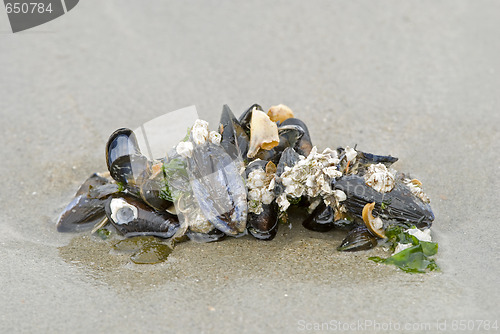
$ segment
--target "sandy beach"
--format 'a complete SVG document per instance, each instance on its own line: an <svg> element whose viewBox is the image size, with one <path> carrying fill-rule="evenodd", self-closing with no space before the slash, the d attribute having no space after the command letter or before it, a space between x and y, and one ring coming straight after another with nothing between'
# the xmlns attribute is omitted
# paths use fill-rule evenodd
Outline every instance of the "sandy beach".
<svg viewBox="0 0 500 334"><path fill-rule="evenodd" d="M203 333L386 332L454 332L462 320L477 331L480 321L499 322L499 218L495 211L500 193L500 38L500 2L491 1L280 1L230 2L98 1L86 0L58 19L24 32L12 34L6 15L0 13L0 111L2 188L0 195L0 333ZM436 216L431 232L440 249L436 259L442 270L417 276L368 260L368 256L383 255L382 249L346 254L335 250L346 233L341 231L322 233L305 230L298 220L291 229L282 225L275 240L263 243L248 236L209 244L181 243L165 263L153 265L135 265L126 254L111 251L111 241L102 241L88 233L72 234L57 233L56 220L79 186L93 172L106 170L104 151L108 136L119 127L136 127L167 112L193 105L215 130L224 103L238 115L255 102L266 108L283 102L308 124L313 143L320 148L356 145L362 151L397 156L400 160L393 166L421 180Z"/></svg>

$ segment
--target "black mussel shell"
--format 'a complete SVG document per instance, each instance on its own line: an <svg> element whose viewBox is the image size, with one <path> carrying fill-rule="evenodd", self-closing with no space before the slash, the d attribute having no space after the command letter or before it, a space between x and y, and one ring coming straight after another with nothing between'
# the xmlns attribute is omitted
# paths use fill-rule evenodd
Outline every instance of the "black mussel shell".
<svg viewBox="0 0 500 334"><path fill-rule="evenodd" d="M112 133L108 141L106 147L106 158L107 166L112 178L126 186L135 186L139 178L146 178L151 166L147 158L141 154L135 134L132 130L125 128L121 128Z"/></svg>
<svg viewBox="0 0 500 334"><path fill-rule="evenodd" d="M256 238L262 240L272 240L276 235L278 227L278 207L274 200L271 204L262 204L263 211L259 214L248 212L247 225L247 229L250 234ZM260 169L265 171L268 161L260 160L253 160L247 167L245 171L247 179L252 171Z"/></svg>
<svg viewBox="0 0 500 334"><path fill-rule="evenodd" d="M128 237L142 235L149 235L164 238L168 238L172 237L179 227L178 217L167 212L159 212L150 207L139 199L127 194L118 194L111 197L106 201L105 208L106 215L110 222L116 229L119 233Z"/></svg>
<svg viewBox="0 0 500 334"><path fill-rule="evenodd" d="M310 230L321 232L325 232L329 231L335 227L333 223L335 215L334 211L332 207L328 206L322 201L307 218L307 219L303 221L302 225L306 228Z"/></svg>
<svg viewBox="0 0 500 334"><path fill-rule="evenodd" d="M280 125L280 127L285 127L291 125L295 126L299 126L302 130L303 134L296 143L294 147L298 153L307 157L311 151L313 146L309 132L307 127L305 123L299 119L295 118L290 118L283 121Z"/></svg>
<svg viewBox="0 0 500 334"><path fill-rule="evenodd" d="M398 160L398 158L390 156L377 155L365 152L357 151L357 157L356 161L354 165L350 166L351 174L364 175L370 165L382 163L387 167L389 167Z"/></svg>
<svg viewBox="0 0 500 334"><path fill-rule="evenodd" d="M356 251L367 250L375 247L378 243L377 238L370 233L366 226L362 225L357 227L350 231L337 249L337 250L342 251Z"/></svg>
<svg viewBox="0 0 500 334"><path fill-rule="evenodd" d="M102 176L97 173L94 173L82 184L78 190L75 195L75 197L83 194L88 195L91 190L111 183L109 179Z"/></svg>
<svg viewBox="0 0 500 334"><path fill-rule="evenodd" d="M434 215L429 204L425 203L419 198L413 195L407 186L399 182L397 182L393 190L386 193L381 193L366 185L363 176L355 175L346 175L335 181L333 187L344 192L348 198L342 203L346 206L347 210L358 218L362 218L362 211L365 205L369 203L375 202L374 216L378 216L382 219L390 224L395 224L407 227L414 225L419 228L426 228L430 227L434 219Z"/></svg>
<svg viewBox="0 0 500 334"><path fill-rule="evenodd" d="M250 234L257 239L264 240L272 240L276 236L278 228L278 207L274 200L270 205L262 204L263 211L259 215L251 212L248 213L247 229Z"/></svg>
<svg viewBox="0 0 500 334"><path fill-rule="evenodd" d="M78 232L92 229L94 225L104 218L105 214L104 206L105 200L90 198L85 195L79 195L73 199L63 211L58 219L57 226L57 230L60 232Z"/></svg>
<svg viewBox="0 0 500 334"><path fill-rule="evenodd" d="M94 173L82 184L72 200L63 211L58 219L57 228L58 232L76 232L89 230L104 217L104 203L107 196L118 191L116 185L110 183L108 179Z"/></svg>
<svg viewBox="0 0 500 334"><path fill-rule="evenodd" d="M276 176L276 183L274 191L276 197L283 193L284 187L281 182L281 178L280 178L286 167L292 168L295 164L300 158L299 154L292 148L288 146L283 152L280 157L280 159L277 165Z"/></svg>
<svg viewBox="0 0 500 334"><path fill-rule="evenodd" d="M227 105L223 105L223 110L221 116L219 127L219 131L222 136L221 145L230 156L234 159L244 157L242 158L246 158L248 150L249 142L249 137L248 135Z"/></svg>
<svg viewBox="0 0 500 334"><path fill-rule="evenodd" d="M252 171L259 169L260 169L265 171L268 161L260 160L254 160L248 164L245 170L245 175L247 179L249 175Z"/></svg>
<svg viewBox="0 0 500 334"><path fill-rule="evenodd" d="M285 167L289 167L292 168L300 158L299 154L292 148L288 146L283 152L277 165L277 169L276 174L277 176L281 176L285 169Z"/></svg>
<svg viewBox="0 0 500 334"><path fill-rule="evenodd" d="M239 120L238 118L239 123L245 131L250 138L250 126L252 114L253 109L256 108L257 110L264 111L262 107L258 104L254 104L248 108L245 112L241 114Z"/></svg>
<svg viewBox="0 0 500 334"><path fill-rule="evenodd" d="M338 219L340 220L336 220L333 222L334 228L335 228L339 230L351 230L353 227L355 223L356 222L346 219Z"/></svg>
<svg viewBox="0 0 500 334"><path fill-rule="evenodd" d="M358 151L357 158L359 162L364 165L368 165L382 163L388 167L389 167L394 163L398 161L397 157L378 155L373 154L365 152Z"/></svg>
<svg viewBox="0 0 500 334"><path fill-rule="evenodd" d="M304 134L303 130L300 126L292 125L289 125L278 128L279 136L279 144L275 147L269 150L265 150L261 149L255 156L255 159L259 159L268 161L272 161L277 165L281 157L282 152L287 148L295 148Z"/></svg>
<svg viewBox="0 0 500 334"><path fill-rule="evenodd" d="M160 197L161 189L161 179L165 177L163 175L161 172L156 178L144 180L139 186L141 199L147 204L158 211L166 211L173 206L173 202L167 200Z"/></svg>

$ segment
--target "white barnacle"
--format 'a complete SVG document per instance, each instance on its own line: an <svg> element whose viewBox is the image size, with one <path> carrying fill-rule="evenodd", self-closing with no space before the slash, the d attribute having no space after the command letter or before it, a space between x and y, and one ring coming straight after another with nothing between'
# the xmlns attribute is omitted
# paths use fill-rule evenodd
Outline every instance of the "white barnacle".
<svg viewBox="0 0 500 334"><path fill-rule="evenodd" d="M267 174L263 169L257 168L249 173L247 178L246 185L248 189L248 207L249 211L258 214L262 213L263 209L261 204L269 204L275 199L274 192L274 174ZM271 183L273 184L273 187L270 187Z"/></svg>
<svg viewBox="0 0 500 334"><path fill-rule="evenodd" d="M347 198L346 194L341 190L335 190L334 192L335 198L336 196L337 201L341 202L346 200Z"/></svg>
<svg viewBox="0 0 500 334"><path fill-rule="evenodd" d="M221 141L222 137L219 133L215 131L211 131L209 134L209 141L214 144L219 145Z"/></svg>
<svg viewBox="0 0 500 334"><path fill-rule="evenodd" d="M261 193L261 199L263 204L269 205L273 201L275 197L273 192L266 189L262 189L264 190Z"/></svg>
<svg viewBox="0 0 500 334"><path fill-rule="evenodd" d="M377 164L373 164L369 166L367 171L364 176L366 185L370 186L375 190L381 193L389 192L394 188L395 184L395 176L393 171L387 169L385 165L381 163Z"/></svg>
<svg viewBox="0 0 500 334"><path fill-rule="evenodd" d="M285 192L295 198L299 198L304 194L305 188L301 183L295 183L286 187L286 188Z"/></svg>
<svg viewBox="0 0 500 334"><path fill-rule="evenodd" d="M280 211L285 211L289 208L290 204L290 203L287 198L287 194L283 193L276 198L276 202L278 205L280 209Z"/></svg>
<svg viewBox="0 0 500 334"><path fill-rule="evenodd" d="M323 170L323 172L331 178L337 178L342 176L343 175L342 172L338 171L335 165L330 167L325 167Z"/></svg>
<svg viewBox="0 0 500 334"><path fill-rule="evenodd" d="M122 198L112 198L110 205L111 214L111 218L113 222L119 225L126 224L138 218L138 211L136 207L128 203Z"/></svg>
<svg viewBox="0 0 500 334"><path fill-rule="evenodd" d="M345 151L345 156L347 160L348 161L352 161L353 163L357 156L357 153L355 149L351 148L348 146L346 146Z"/></svg>
<svg viewBox="0 0 500 334"><path fill-rule="evenodd" d="M307 157L300 156L300 160L292 167L286 167L281 177L282 183L285 188L285 194L293 198L298 198L304 195L314 198L314 197L321 197L328 205L335 202L334 192L331 186L332 179L342 176L341 172L337 170L336 165L338 160L336 151L329 149L324 150L323 153L318 153L317 147L313 147L310 153Z"/></svg>
<svg viewBox="0 0 500 334"><path fill-rule="evenodd" d="M430 203L430 199L425 193L422 188L422 183L419 181L415 179L409 179L407 178L403 180L403 182L410 190L412 194L419 198L425 203Z"/></svg>
<svg viewBox="0 0 500 334"><path fill-rule="evenodd" d="M193 148L193 144L190 142L180 142L176 147L176 152L180 155L185 158L188 158L192 156Z"/></svg>
<svg viewBox="0 0 500 334"><path fill-rule="evenodd" d="M248 203L248 211L252 213L259 214L263 212L263 210L262 203L258 200L249 200Z"/></svg>
<svg viewBox="0 0 500 334"><path fill-rule="evenodd" d="M269 183L267 190L271 191L275 191L274 190L276 183L275 177L273 177Z"/></svg>
<svg viewBox="0 0 500 334"><path fill-rule="evenodd" d="M251 200L260 201L261 197L261 193L260 189L252 189L248 191L248 199Z"/></svg>
<svg viewBox="0 0 500 334"><path fill-rule="evenodd" d="M192 211L189 216L189 219L187 219L189 224L189 229L194 232L202 233L206 233L210 232L213 228L213 226L205 217L201 212L200 210L192 210Z"/></svg>
<svg viewBox="0 0 500 334"><path fill-rule="evenodd" d="M317 179L318 185L320 189L320 191L324 194L331 194L332 192L332 190L330 184L330 180L326 178L325 177L324 175L320 175Z"/></svg>
<svg viewBox="0 0 500 334"><path fill-rule="evenodd" d="M264 181L266 177L266 174L264 170L260 169L256 169L249 173L247 180L247 187L250 189L259 188L264 186Z"/></svg>
<svg viewBox="0 0 500 334"><path fill-rule="evenodd" d="M207 140L209 136L209 129L208 131L209 124L208 122L200 119L197 119L194 124L191 130L191 135L193 140L195 144L200 145L204 144Z"/></svg>

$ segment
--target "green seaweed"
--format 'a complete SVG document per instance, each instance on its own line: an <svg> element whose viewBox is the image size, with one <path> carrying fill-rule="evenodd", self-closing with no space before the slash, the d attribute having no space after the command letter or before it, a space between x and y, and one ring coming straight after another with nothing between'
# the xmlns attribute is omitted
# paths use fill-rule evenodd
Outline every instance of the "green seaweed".
<svg viewBox="0 0 500 334"><path fill-rule="evenodd" d="M116 181L116 183L118 186L118 192L123 192L125 189L125 185L121 182Z"/></svg>
<svg viewBox="0 0 500 334"><path fill-rule="evenodd" d="M182 160L177 158L163 164L162 169L164 176L161 186L160 197L161 198L169 201L174 202L182 195L182 191L171 186L171 180L175 180L182 179L188 180L187 168L186 163Z"/></svg>
<svg viewBox="0 0 500 334"><path fill-rule="evenodd" d="M440 269L434 259L429 258L437 254L438 248L438 244L434 242L427 242L418 240L417 238L407 233L400 226L395 226L386 230L386 235L390 243L392 243L391 249L394 250L398 243L407 244L412 244L412 246L397 253L385 259L377 256L368 258L374 262L394 265L406 272L411 273L424 273L430 271L436 271Z"/></svg>
<svg viewBox="0 0 500 334"><path fill-rule="evenodd" d="M385 210L386 209L390 206L391 202L392 202L390 198L386 199L381 203L381 210Z"/></svg>
<svg viewBox="0 0 500 334"><path fill-rule="evenodd" d="M297 197L287 196L287 199L290 203L290 205L295 205L299 204L302 198L303 197Z"/></svg>
<svg viewBox="0 0 500 334"><path fill-rule="evenodd" d="M101 228L96 231L97 236L98 236L103 240L105 240L109 238L111 234L111 231L105 228Z"/></svg>

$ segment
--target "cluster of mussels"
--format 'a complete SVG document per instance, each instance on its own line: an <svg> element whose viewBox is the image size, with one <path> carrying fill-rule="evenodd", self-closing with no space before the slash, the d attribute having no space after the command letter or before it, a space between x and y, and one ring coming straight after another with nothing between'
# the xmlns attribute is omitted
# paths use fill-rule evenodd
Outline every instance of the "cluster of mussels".
<svg viewBox="0 0 500 334"><path fill-rule="evenodd" d="M141 153L134 131L124 128L116 130L110 137L106 146L106 160L109 173L94 174L86 180L59 218L57 227L62 233L87 230L100 231L110 222L117 233L126 237L151 236L178 242L187 238L200 242L218 241L228 236L238 237L247 234L264 241L275 238L280 223L287 223L291 206L307 211L307 217L302 223L307 229L323 232L336 228L349 231L338 249L342 251L353 251L370 249L389 236L385 233L397 227L399 231L418 238L418 241L396 244L396 252L415 246L419 240L428 241L429 229L434 218L428 198L422 190L421 182L395 170L390 166L399 159L391 156L374 155L351 148L326 149L321 152L312 144L310 134L304 122L294 117L292 110L284 105L272 106L266 114L260 105L254 104L237 119L228 105L224 105L218 130L210 132L207 121L197 120L184 139L169 151L164 158L157 160L148 159Z"/></svg>

